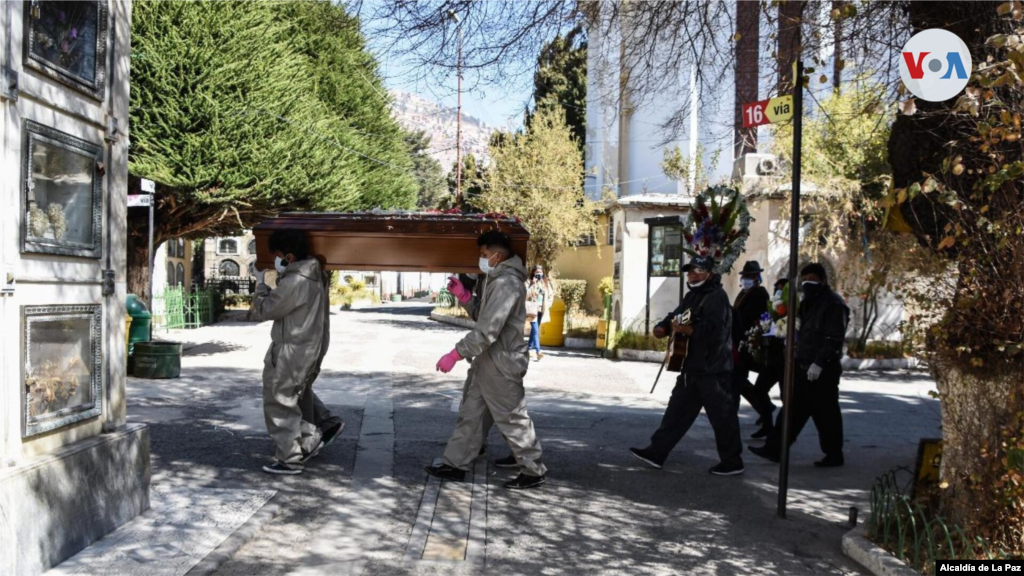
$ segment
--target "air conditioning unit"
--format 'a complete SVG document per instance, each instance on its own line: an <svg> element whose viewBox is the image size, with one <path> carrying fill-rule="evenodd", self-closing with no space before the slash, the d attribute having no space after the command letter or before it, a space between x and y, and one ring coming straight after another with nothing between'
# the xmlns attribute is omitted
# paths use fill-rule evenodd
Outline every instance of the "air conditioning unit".
<svg viewBox="0 0 1024 576"><path fill-rule="evenodd" d="M779 170L779 163L777 157L770 155L766 155L766 157L762 158L758 163L756 170L757 175L762 176L768 176L776 174Z"/></svg>
<svg viewBox="0 0 1024 576"><path fill-rule="evenodd" d="M734 163L733 178L736 180L743 180L748 178L770 176L776 175L779 171L779 159L774 155L770 154L748 153L736 159Z"/></svg>

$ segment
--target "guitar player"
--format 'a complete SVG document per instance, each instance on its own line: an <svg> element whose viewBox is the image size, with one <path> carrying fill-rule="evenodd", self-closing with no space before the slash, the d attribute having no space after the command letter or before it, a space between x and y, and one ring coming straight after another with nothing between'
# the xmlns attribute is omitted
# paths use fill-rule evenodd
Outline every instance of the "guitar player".
<svg viewBox="0 0 1024 576"><path fill-rule="evenodd" d="M722 287L720 275L714 273L715 261L711 256L699 256L683 267L689 290L679 307L654 327L654 335L661 339L672 333L675 338L688 338L687 353L660 426L652 435L649 447L629 449L633 455L653 468L661 469L668 455L690 428L703 407L714 431L720 462L708 471L712 474L722 476L743 474L744 470L738 414L732 394L731 375L733 368L732 345L732 309L728 296ZM679 325L675 318L690 311L690 323Z"/></svg>

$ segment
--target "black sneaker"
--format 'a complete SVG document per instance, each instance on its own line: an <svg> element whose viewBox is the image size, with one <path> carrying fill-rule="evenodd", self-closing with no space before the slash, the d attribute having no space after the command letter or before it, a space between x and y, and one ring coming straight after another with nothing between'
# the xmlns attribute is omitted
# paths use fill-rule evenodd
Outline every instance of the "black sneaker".
<svg viewBox="0 0 1024 576"><path fill-rule="evenodd" d="M648 449L630 448L630 452L637 458L652 467L659 470L663 468L663 462L658 460L652 455Z"/></svg>
<svg viewBox="0 0 1024 576"><path fill-rule="evenodd" d="M762 425L759 429L751 435L751 439L762 439L767 437L772 431L772 427L768 425Z"/></svg>
<svg viewBox="0 0 1024 576"><path fill-rule="evenodd" d="M840 454L841 455L828 455L821 460L814 462L814 466L819 467L839 467L844 466L845 462L844 460L844 456Z"/></svg>
<svg viewBox="0 0 1024 576"><path fill-rule="evenodd" d="M263 471L270 474L283 475L297 475L303 473L303 467L299 464L291 464L275 460L274 464L262 466Z"/></svg>
<svg viewBox="0 0 1024 576"><path fill-rule="evenodd" d="M744 467L742 463L729 465L724 463L720 463L709 469L710 474L718 476L726 476L739 475L744 473Z"/></svg>
<svg viewBox="0 0 1024 576"><path fill-rule="evenodd" d="M443 464L439 465L433 465L425 467L426 472L430 475L443 480L450 480L463 481L465 477L466 472L462 470Z"/></svg>
<svg viewBox="0 0 1024 576"><path fill-rule="evenodd" d="M519 466L517 461L513 454L506 457L499 459L494 462L495 467L500 468L518 468Z"/></svg>
<svg viewBox="0 0 1024 576"><path fill-rule="evenodd" d="M520 473L516 478L505 483L504 488L512 490L521 490L534 488L538 487L546 482L546 475L538 476L534 476Z"/></svg>
<svg viewBox="0 0 1024 576"><path fill-rule="evenodd" d="M766 446L747 446L750 452L760 457L775 463L779 463L780 459L780 455Z"/></svg>
<svg viewBox="0 0 1024 576"><path fill-rule="evenodd" d="M339 422L322 431L322 445L320 449L326 448L329 445L340 436L345 426L345 422Z"/></svg>
<svg viewBox="0 0 1024 576"><path fill-rule="evenodd" d="M304 454L299 463L304 464L313 458L316 458L326 445L326 444L322 439L321 441L314 450L308 453Z"/></svg>

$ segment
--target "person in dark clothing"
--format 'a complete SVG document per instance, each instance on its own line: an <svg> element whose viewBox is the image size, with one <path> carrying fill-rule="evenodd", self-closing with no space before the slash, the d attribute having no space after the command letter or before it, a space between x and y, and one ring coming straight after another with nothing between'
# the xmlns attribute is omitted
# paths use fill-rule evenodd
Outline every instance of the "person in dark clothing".
<svg viewBox="0 0 1024 576"><path fill-rule="evenodd" d="M697 256L682 269L686 272L689 291L678 308L654 327L654 335L659 338L678 333L689 337L688 353L660 426L652 436L648 448L630 448L632 454L652 467L660 469L671 451L687 432L703 407L714 430L720 462L708 471L716 475L734 475L743 473L742 449L738 418L731 390L732 352L732 310L719 276L713 273L715 262L711 256ZM676 318L687 310L691 311L691 323L687 325L677 323Z"/></svg>
<svg viewBox="0 0 1024 576"><path fill-rule="evenodd" d="M773 286L773 295L769 307L772 311L773 324L771 329L763 338L763 364L749 396L744 393L744 397L756 409L760 417L758 423L761 427L750 437L756 439L766 438L774 428L772 416L776 408L770 397L771 389L783 380L785 365L785 339L783 334L778 331L774 322L786 316L786 308L788 300L787 278L779 278Z"/></svg>
<svg viewBox="0 0 1024 576"><path fill-rule="evenodd" d="M842 466L844 462L842 417L839 404L839 384L842 372L841 360L845 335L849 318L849 309L844 300L828 286L826 273L822 264L812 263L801 269L801 290L803 295L798 314L800 326L796 336L797 341L795 355L796 366L793 398L785 400L783 409L773 431L763 447L750 447L751 452L761 457L778 462L780 455L782 438L781 425L785 412L792 409L789 443L793 443L809 419L813 419L825 457L814 464L820 467Z"/></svg>
<svg viewBox="0 0 1024 576"><path fill-rule="evenodd" d="M738 412L741 394L748 401L762 419L770 419L772 414L768 405L758 404L752 393L754 388L749 381L749 372L753 370L759 372L763 369L749 351L740 349L740 344L744 341L749 330L759 326L763 314L767 313L767 308L770 297L766 289L762 286L761 267L757 261L748 261L744 265L740 275L742 288L733 305L732 345L734 352L734 368L732 374L734 402Z"/></svg>

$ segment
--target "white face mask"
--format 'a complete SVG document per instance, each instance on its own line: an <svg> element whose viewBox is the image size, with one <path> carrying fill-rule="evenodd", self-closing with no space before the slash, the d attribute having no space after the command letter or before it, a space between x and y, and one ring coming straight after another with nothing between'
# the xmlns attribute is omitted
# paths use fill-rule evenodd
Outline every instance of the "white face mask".
<svg viewBox="0 0 1024 576"><path fill-rule="evenodd" d="M283 274L287 267L287 263L283 259L279 257L275 257L274 265L275 269L279 274Z"/></svg>
<svg viewBox="0 0 1024 576"><path fill-rule="evenodd" d="M697 288L703 285L706 281L706 279L699 282L693 283L687 283L687 286L691 289Z"/></svg>
<svg viewBox="0 0 1024 576"><path fill-rule="evenodd" d="M479 260L479 267L482 273L486 275L490 273L493 269L489 263L489 259L482 256Z"/></svg>
<svg viewBox="0 0 1024 576"><path fill-rule="evenodd" d="M774 295L776 298L781 299L783 295L783 291L781 290L777 290Z"/></svg>
<svg viewBox="0 0 1024 576"><path fill-rule="evenodd" d="M755 283L754 279L742 278L741 281L741 286L744 291L749 290L754 287Z"/></svg>

